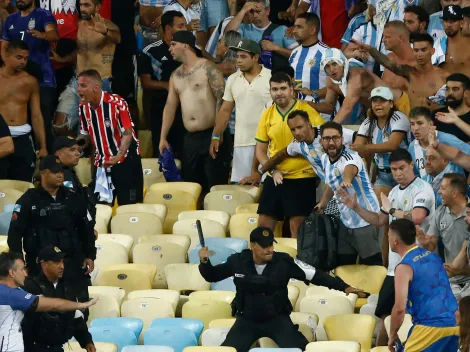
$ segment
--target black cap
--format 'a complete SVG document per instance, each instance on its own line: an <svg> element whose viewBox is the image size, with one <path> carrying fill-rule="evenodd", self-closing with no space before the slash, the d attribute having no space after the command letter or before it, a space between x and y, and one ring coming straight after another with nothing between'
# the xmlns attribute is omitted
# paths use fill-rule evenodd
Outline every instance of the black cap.
<svg viewBox="0 0 470 352"><path fill-rule="evenodd" d="M40 160L39 166L39 170L41 171L45 170L49 170L54 173L64 169L65 165L61 163L59 159L54 155L47 155Z"/></svg>
<svg viewBox="0 0 470 352"><path fill-rule="evenodd" d="M38 262L55 261L59 261L67 256L66 253L62 252L58 247L51 245L45 247L39 252L38 257Z"/></svg>
<svg viewBox="0 0 470 352"><path fill-rule="evenodd" d="M274 238L274 234L272 230L266 227L258 227L253 230L250 234L250 242L254 243L258 243L260 246L264 248L273 245L273 241L277 243Z"/></svg>
<svg viewBox="0 0 470 352"><path fill-rule="evenodd" d="M78 141L72 137L68 136L69 137L64 136L60 136L55 139L53 146L54 151L57 151L63 148L67 148L71 147L75 145L79 145Z"/></svg>
<svg viewBox="0 0 470 352"><path fill-rule="evenodd" d="M441 19L446 20L462 20L463 18L462 10L460 6L456 5L450 5L444 7L443 12Z"/></svg>
<svg viewBox="0 0 470 352"><path fill-rule="evenodd" d="M188 31L179 31L173 34L172 42L173 41L189 45L189 46L195 50L197 56L202 57L202 53L200 49L196 46L196 39L192 32Z"/></svg>
<svg viewBox="0 0 470 352"><path fill-rule="evenodd" d="M465 7L461 9L461 10L463 17L470 17L470 7Z"/></svg>

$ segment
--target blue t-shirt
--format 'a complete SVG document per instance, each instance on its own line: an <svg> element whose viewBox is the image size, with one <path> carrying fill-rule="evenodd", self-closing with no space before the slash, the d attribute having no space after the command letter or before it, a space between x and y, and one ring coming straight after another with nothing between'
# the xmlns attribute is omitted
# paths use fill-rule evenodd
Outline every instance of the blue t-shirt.
<svg viewBox="0 0 470 352"><path fill-rule="evenodd" d="M50 57L50 46L49 41L33 37L28 31L34 29L45 33L45 27L50 24L56 24L56 20L50 12L42 9L36 8L27 16L22 17L20 11L10 15L6 19L3 34L3 40L10 42L14 40L22 40L29 46L29 59L41 67L43 78L39 83L41 86L56 87L54 73Z"/></svg>
<svg viewBox="0 0 470 352"><path fill-rule="evenodd" d="M273 30L271 34L273 38L273 42L278 45L286 49L291 49L295 48L298 44L294 38L287 38L286 33L287 27L282 25ZM252 40L256 42L261 42L263 33L267 28L260 29L252 24L241 24L238 31L244 38Z"/></svg>

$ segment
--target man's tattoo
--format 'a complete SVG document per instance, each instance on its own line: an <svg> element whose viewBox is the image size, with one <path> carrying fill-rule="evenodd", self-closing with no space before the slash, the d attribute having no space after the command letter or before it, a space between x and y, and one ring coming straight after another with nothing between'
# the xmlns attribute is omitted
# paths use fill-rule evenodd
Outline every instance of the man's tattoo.
<svg viewBox="0 0 470 352"><path fill-rule="evenodd" d="M222 98L224 94L225 86L225 82L222 74L213 63L208 63L206 66L206 72L209 83L213 94L216 99L216 112L218 112L222 104Z"/></svg>
<svg viewBox="0 0 470 352"><path fill-rule="evenodd" d="M404 213L404 218L408 220L412 221L412 213L411 211L407 211L405 212Z"/></svg>
<svg viewBox="0 0 470 352"><path fill-rule="evenodd" d="M371 48L370 53L377 63L383 66L391 71L397 75L409 79L409 75L414 69L414 67L407 65L401 65L393 61L375 48Z"/></svg>
<svg viewBox="0 0 470 352"><path fill-rule="evenodd" d="M119 148L118 154L124 155L128 150L129 147L132 140L132 135L131 138L122 138L120 147ZM123 137L126 137L131 135L132 134L132 130L130 129L128 129L123 132Z"/></svg>
<svg viewBox="0 0 470 352"><path fill-rule="evenodd" d="M186 78L190 76L201 69L202 65L200 65L192 68L191 71L187 72L183 72L182 67L181 67L174 72L175 76L179 78Z"/></svg>
<svg viewBox="0 0 470 352"><path fill-rule="evenodd" d="M113 63L114 55L112 54L101 54L102 62L102 64L111 64Z"/></svg>

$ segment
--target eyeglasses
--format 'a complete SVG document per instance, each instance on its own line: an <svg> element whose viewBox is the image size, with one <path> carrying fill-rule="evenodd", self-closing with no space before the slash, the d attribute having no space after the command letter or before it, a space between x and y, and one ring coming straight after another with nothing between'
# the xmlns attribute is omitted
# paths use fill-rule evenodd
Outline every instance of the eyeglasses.
<svg viewBox="0 0 470 352"><path fill-rule="evenodd" d="M341 140L341 136L335 135L337 136L329 136L323 137L321 138L323 142L324 142L328 143L332 141L336 143Z"/></svg>

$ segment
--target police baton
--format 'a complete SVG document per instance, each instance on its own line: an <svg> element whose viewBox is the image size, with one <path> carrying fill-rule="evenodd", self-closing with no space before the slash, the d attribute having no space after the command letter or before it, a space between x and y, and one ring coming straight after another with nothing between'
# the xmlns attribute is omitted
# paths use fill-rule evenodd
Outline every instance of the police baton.
<svg viewBox="0 0 470 352"><path fill-rule="evenodd" d="M198 233L199 239L199 240L201 247L205 247L205 242L204 237L200 220L196 220L196 225Z"/></svg>

